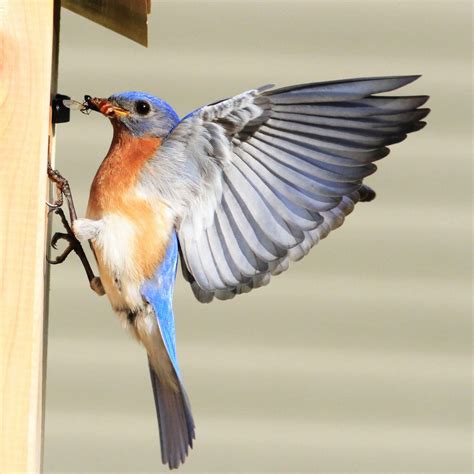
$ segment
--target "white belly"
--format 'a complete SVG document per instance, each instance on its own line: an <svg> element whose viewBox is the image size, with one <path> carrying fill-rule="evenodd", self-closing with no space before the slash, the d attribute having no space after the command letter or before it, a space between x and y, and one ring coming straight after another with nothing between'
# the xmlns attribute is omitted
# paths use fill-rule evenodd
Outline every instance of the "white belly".
<svg viewBox="0 0 474 474"><path fill-rule="evenodd" d="M97 260L102 284L114 308L124 308L136 309L142 305L143 301L139 290L142 282L134 261L133 250L137 242L136 228L130 220L116 212L104 215L100 220L79 219L74 222L74 233L81 240L91 239Z"/></svg>

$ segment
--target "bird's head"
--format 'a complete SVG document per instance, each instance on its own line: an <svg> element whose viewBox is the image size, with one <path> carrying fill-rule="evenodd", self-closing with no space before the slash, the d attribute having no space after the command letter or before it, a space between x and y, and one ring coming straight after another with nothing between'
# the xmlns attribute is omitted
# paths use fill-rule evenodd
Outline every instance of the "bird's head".
<svg viewBox="0 0 474 474"><path fill-rule="evenodd" d="M145 136L152 136L164 139L179 121L179 117L170 105L161 99L145 93L132 91L115 94L106 99L85 97L87 108L98 111L110 119L113 125L115 130L123 130L123 128L131 134L138 137Z"/></svg>

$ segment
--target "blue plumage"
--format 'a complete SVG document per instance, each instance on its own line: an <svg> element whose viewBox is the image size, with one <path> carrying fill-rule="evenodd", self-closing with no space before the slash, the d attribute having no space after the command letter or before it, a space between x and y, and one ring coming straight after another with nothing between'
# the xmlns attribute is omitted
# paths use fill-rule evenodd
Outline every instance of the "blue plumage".
<svg viewBox="0 0 474 474"><path fill-rule="evenodd" d="M134 102L139 101L146 101L153 105L155 108L165 112L168 117L177 123L179 120L179 116L171 106L171 105L162 99L147 93L136 91L128 91L112 95L109 99L113 100Z"/></svg>
<svg viewBox="0 0 474 474"><path fill-rule="evenodd" d="M176 354L174 317L172 305L173 293L177 269L178 255L178 240L174 230L169 241L166 253L153 278L142 284L141 289L141 294L152 307L160 329L162 340L174 370L170 377L154 369L149 358L150 374L159 426L162 458L163 463L169 464L170 468L177 468L185 459L195 437L194 423L188 398L182 383ZM160 365L167 366L166 354L161 354L161 360L157 361Z"/></svg>
<svg viewBox="0 0 474 474"><path fill-rule="evenodd" d="M115 104L127 111L132 112L122 117L121 121L126 127L130 134L137 137L150 136L158 137L164 139L179 122L179 116L171 106L164 100L146 93L134 91L128 91L111 95L108 100L110 103Z"/></svg>
<svg viewBox="0 0 474 474"><path fill-rule="evenodd" d="M174 286L176 277L178 257L178 244L176 234L173 230L166 252L164 259L152 279L146 281L141 288L141 292L143 296L153 308L157 319L165 346L178 376L179 376L179 368L177 360L174 316L172 304Z"/></svg>

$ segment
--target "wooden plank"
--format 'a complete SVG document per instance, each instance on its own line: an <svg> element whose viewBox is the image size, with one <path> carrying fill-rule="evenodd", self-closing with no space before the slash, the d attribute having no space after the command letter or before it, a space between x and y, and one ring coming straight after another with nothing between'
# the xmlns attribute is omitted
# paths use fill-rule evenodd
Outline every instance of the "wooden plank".
<svg viewBox="0 0 474 474"><path fill-rule="evenodd" d="M151 10L151 0L62 0L62 6L103 26L146 46L148 41L147 24L147 16Z"/></svg>
<svg viewBox="0 0 474 474"><path fill-rule="evenodd" d="M42 453L44 346L43 338L46 270L45 261L45 240L47 233L45 203L48 186L46 175L49 145L50 121L50 92L52 71L54 8L54 0L0 0L0 182L0 325L0 472L40 472Z"/></svg>

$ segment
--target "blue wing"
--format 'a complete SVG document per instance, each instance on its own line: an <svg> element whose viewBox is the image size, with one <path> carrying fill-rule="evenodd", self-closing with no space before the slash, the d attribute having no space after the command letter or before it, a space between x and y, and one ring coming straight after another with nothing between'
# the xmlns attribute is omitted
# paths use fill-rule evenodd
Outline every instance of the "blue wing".
<svg viewBox="0 0 474 474"><path fill-rule="evenodd" d="M177 360L174 316L172 304L174 286L176 277L178 257L178 244L176 234L173 231L164 259L152 279L146 281L141 288L141 293L154 310L165 346L176 372L179 377L179 368Z"/></svg>

